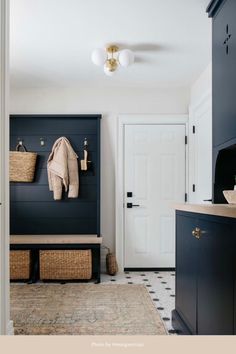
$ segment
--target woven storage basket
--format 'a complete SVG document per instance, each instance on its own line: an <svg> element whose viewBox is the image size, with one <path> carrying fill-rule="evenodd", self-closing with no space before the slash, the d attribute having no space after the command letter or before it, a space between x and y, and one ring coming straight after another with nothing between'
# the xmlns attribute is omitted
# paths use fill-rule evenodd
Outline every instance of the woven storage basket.
<svg viewBox="0 0 236 354"><path fill-rule="evenodd" d="M10 279L13 280L28 280L30 277L30 251L28 250L11 250L10 253Z"/></svg>
<svg viewBox="0 0 236 354"><path fill-rule="evenodd" d="M44 250L46 251L40 250L40 280L51 280L55 279L66 280L81 279L79 280L87 279L91 279L92 275L92 255L91 250Z"/></svg>
<svg viewBox="0 0 236 354"><path fill-rule="evenodd" d="M115 254L110 252L109 250L106 256L106 269L108 274L111 275L115 275L118 271L118 265L117 263Z"/></svg>
<svg viewBox="0 0 236 354"><path fill-rule="evenodd" d="M10 168L9 172L10 178L10 182L32 182L34 178L35 168L37 156L37 153L31 152L27 152L27 151L24 145L20 144L18 144L16 148L16 151L10 151ZM22 147L24 151L22 152L18 150Z"/></svg>

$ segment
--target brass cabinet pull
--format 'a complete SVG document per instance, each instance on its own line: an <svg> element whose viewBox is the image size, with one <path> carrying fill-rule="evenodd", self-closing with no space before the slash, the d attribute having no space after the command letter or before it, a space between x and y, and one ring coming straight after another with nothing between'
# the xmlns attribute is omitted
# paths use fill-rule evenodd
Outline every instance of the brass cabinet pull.
<svg viewBox="0 0 236 354"><path fill-rule="evenodd" d="M202 235L202 232L200 228L196 227L192 232L192 234L195 238L200 239Z"/></svg>

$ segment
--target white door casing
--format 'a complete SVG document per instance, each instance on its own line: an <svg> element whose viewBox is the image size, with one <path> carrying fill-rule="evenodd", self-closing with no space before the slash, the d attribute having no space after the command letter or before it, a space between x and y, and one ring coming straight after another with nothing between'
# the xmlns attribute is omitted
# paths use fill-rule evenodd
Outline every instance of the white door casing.
<svg viewBox="0 0 236 354"><path fill-rule="evenodd" d="M8 165L9 137L9 124L8 103L9 71L8 67L9 57L8 53L9 49L9 1L5 0L1 0L0 5L0 68L1 72L0 89L0 204L1 202L0 211L0 334L4 335L9 333L11 325L9 321L9 264L8 260L9 258L9 188Z"/></svg>
<svg viewBox="0 0 236 354"><path fill-rule="evenodd" d="M184 202L185 196L185 125L125 125L124 177L125 197L125 236L124 251L125 267L149 268L154 267L174 267L175 263L175 210L170 206L177 202ZM133 203L138 206L127 208L127 203ZM133 197L127 197L127 192L133 192Z"/></svg>
<svg viewBox="0 0 236 354"><path fill-rule="evenodd" d="M174 252L172 252L174 247L174 224L168 221L173 220L174 210L167 206L174 203L171 199L171 188L164 193L164 189L157 188L156 195L159 193L161 198L165 196L167 200L158 207L154 197L151 202L161 218L162 222L155 225L155 219L151 217L152 221L148 221L147 214L147 208L145 215L144 198L142 202L143 207L139 208L126 209L126 203L131 202L142 205L140 199L130 198L126 198L126 192L132 190L126 190L125 185L125 163L129 165L131 163L125 160L125 132L129 134L128 130L131 125L138 125L149 126L149 132L152 136L155 130L151 126L156 127L163 125L168 130L162 134L162 140L169 139L171 135L169 129L171 125L178 125L181 131L182 160L184 166L188 152L184 145L184 136L187 129L188 115L143 115L123 115L119 117L118 124L118 136L116 176L116 253L120 271L123 271L124 267L136 268L139 267L174 267ZM128 228L128 233L130 227L127 223L128 218L132 219L133 214L133 222L136 226L137 230L141 234L150 228L159 231L159 237L151 241L148 237L145 239L139 239L137 244L137 239L133 239L126 240L125 235L125 228ZM141 180L141 175L145 179L155 179L148 173L144 175L142 166L148 163L149 159L144 156L145 148L135 159L136 169L141 167L142 173L138 176L139 180L135 182L137 187ZM172 164L172 158L169 150L162 145L165 151L161 151L167 156L161 156L161 152L155 156L155 148L151 156L162 161L160 162L170 171ZM126 251L125 244L128 243L128 249L135 240L135 245L134 250L138 251L141 255L142 263L133 263L132 258L135 258L134 253L129 256ZM185 188L188 177L187 170L188 166L187 163L183 168L183 179L180 183L183 187L179 201L184 201L184 193L188 192ZM150 248L150 241L153 247L153 242L157 244L159 252L159 263L156 263L156 254ZM165 173L157 177L164 182L164 187L172 181L170 172L167 179L164 178ZM136 140L144 140L146 139L143 133L139 132ZM143 251L145 248L150 251L149 258ZM144 195L145 190L141 186L139 193ZM158 168L153 166L154 174L158 174ZM132 182L129 182L128 188L133 187ZM173 181L172 187L175 188L175 181ZM167 232L171 236L164 237ZM150 266L146 261L147 257L149 260ZM153 138L151 144L153 144L155 139ZM142 214L143 213L142 217L136 217ZM150 191L146 191L151 196ZM167 231L168 227L171 232Z"/></svg>
<svg viewBox="0 0 236 354"><path fill-rule="evenodd" d="M189 127L190 131L189 136L189 146L190 168L190 180L189 193L190 201L194 203L203 203L204 200L212 199L212 94L210 89L195 104L190 106L190 122ZM195 186L193 191L193 185ZM193 130L193 125L195 129Z"/></svg>

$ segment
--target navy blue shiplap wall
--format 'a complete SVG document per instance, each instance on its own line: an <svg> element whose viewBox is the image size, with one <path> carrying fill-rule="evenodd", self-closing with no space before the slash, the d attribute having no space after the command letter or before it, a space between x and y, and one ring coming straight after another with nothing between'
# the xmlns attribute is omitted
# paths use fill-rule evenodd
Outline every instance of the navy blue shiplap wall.
<svg viewBox="0 0 236 354"><path fill-rule="evenodd" d="M16 183L12 182L10 186L10 230L11 234L95 234L100 235L100 119L101 115L12 115L10 118L10 150L15 150L18 140L22 140L28 151L37 152L38 155L36 168L35 179L33 183ZM49 191L47 175L47 160L55 140L62 136L67 137L79 157L78 164L83 157L83 142L86 137L88 141L88 146L89 158L92 162L89 171L79 171L80 183L79 197L75 199L68 199L67 193L64 193L62 201L53 201L53 193ZM45 145L41 147L40 142L41 137L45 140Z"/></svg>

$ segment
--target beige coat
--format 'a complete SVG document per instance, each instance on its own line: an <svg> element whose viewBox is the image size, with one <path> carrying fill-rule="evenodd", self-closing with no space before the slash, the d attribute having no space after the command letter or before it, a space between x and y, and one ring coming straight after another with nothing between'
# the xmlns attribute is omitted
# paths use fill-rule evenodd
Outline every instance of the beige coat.
<svg viewBox="0 0 236 354"><path fill-rule="evenodd" d="M50 191L53 191L53 195L55 200L60 200L62 197L62 190L64 185L66 191L68 191L68 198L77 198L79 193L79 180L77 155L74 151L69 142L67 138L61 137L55 141L47 162L47 166L49 186Z"/></svg>

